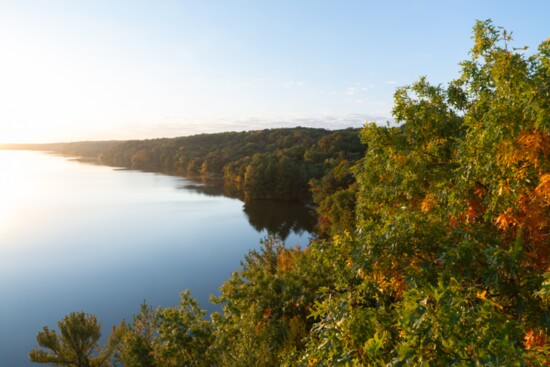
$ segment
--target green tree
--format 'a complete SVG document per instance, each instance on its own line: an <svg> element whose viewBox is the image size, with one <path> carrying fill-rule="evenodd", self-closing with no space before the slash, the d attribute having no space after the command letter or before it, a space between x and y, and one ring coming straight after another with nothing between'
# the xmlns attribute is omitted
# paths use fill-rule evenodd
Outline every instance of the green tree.
<svg viewBox="0 0 550 367"><path fill-rule="evenodd" d="M156 313L148 304L143 303L139 313L134 316L132 325L122 321L122 324L112 332L120 336L116 339L119 341L116 346L115 360L122 363L127 367L151 367L160 366L155 357L154 340L156 336L157 322L158 318Z"/></svg>
<svg viewBox="0 0 550 367"><path fill-rule="evenodd" d="M213 302L223 304L223 316L219 315L215 320L216 330L216 349L220 357L220 364L226 366L280 366L285 359L292 360L295 351L303 349L305 339L314 321L307 317L315 299L315 293L320 286L327 283L330 273L324 271L324 264L319 262L317 257L305 250L285 247L283 243L275 238L267 238L259 251L252 251L246 256L241 269L233 273L231 278L224 283L220 289L222 294Z"/></svg>
<svg viewBox="0 0 550 367"><path fill-rule="evenodd" d="M550 182L550 40L544 41L532 57L510 46L510 34L486 21L476 23L471 59L462 63L461 76L446 87L431 85L426 78L396 91L393 114L399 125L383 127L370 124L362 130L362 139L370 147L355 169L358 186L356 233L348 238L336 237L331 243L342 250L344 264L332 266L339 279L316 305L312 314L318 319L302 359L303 365L379 365L458 366L495 365L542 366L548 362L550 317L546 296L549 264Z"/></svg>
<svg viewBox="0 0 550 367"><path fill-rule="evenodd" d="M215 357L211 352L211 347L213 335L212 324L204 318L206 311L202 310L196 300L190 296L190 292L187 290L181 293L181 298L180 305L176 307L171 307L157 310L158 323L156 331L158 335L154 340L155 355L159 366L173 367L182 367L186 366L197 367L213 366Z"/></svg>
<svg viewBox="0 0 550 367"><path fill-rule="evenodd" d="M60 366L75 367L99 367L111 365L109 361L113 351L110 347L103 350L99 348L98 342L101 336L101 325L97 320L95 316L81 312L74 312L66 316L58 323L59 333L45 326L42 331L37 334L37 341L39 346L48 350L38 349L33 349L29 355L30 360L37 363L46 363Z"/></svg>
<svg viewBox="0 0 550 367"><path fill-rule="evenodd" d="M190 295L190 291L183 291L181 295L180 305L175 307L159 308L155 310L143 303L140 312L135 316L132 324L123 323L113 331L114 337L115 360L127 367L186 366L203 367L215 365L215 355L210 351L213 340L213 324L204 318L206 311L200 309L198 303Z"/></svg>

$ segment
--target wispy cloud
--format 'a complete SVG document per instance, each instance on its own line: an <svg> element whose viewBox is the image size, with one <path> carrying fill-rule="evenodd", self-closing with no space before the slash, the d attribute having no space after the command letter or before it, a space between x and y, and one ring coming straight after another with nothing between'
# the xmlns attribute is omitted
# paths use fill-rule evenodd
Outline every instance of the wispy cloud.
<svg viewBox="0 0 550 367"><path fill-rule="evenodd" d="M391 118L381 115L364 114L356 113L357 114L305 116L263 118L231 119L216 119L205 121L179 121L175 118L165 118L172 121L155 124L127 124L116 130L97 134L94 139L101 140L113 139L120 140L143 139L184 136L206 133L213 133L231 131L242 131L303 126L301 127L323 128L331 130L353 127L361 127L368 122L373 122L384 125L387 121L392 122Z"/></svg>
<svg viewBox="0 0 550 367"><path fill-rule="evenodd" d="M289 81L284 84L286 88L287 87L298 87L303 86L306 84L302 81Z"/></svg>
<svg viewBox="0 0 550 367"><path fill-rule="evenodd" d="M357 92L357 88L353 87L349 87L348 89L347 87L345 94L348 96L354 96Z"/></svg>
<svg viewBox="0 0 550 367"><path fill-rule="evenodd" d="M388 117L368 114L347 114L345 115L329 115L314 117L316 116L309 117L297 118L287 121L273 121L270 123L275 124L279 123L286 127L300 126L307 127L316 127L330 129L330 130L351 127L360 127L369 122L374 122L382 124L389 120Z"/></svg>
<svg viewBox="0 0 550 367"><path fill-rule="evenodd" d="M399 83L395 80L388 80L387 79L386 84L391 85L395 85Z"/></svg>
<svg viewBox="0 0 550 367"><path fill-rule="evenodd" d="M345 91L345 95L349 96L353 96L358 94L362 92L365 92L374 88L374 84L370 83L369 84L365 84L357 82L353 86L347 87Z"/></svg>

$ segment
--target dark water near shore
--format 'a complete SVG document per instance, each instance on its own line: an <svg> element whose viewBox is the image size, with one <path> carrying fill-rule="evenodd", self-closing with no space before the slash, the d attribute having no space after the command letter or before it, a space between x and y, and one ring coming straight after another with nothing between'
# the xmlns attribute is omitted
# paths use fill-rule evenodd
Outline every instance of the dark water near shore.
<svg viewBox="0 0 550 367"><path fill-rule="evenodd" d="M114 324L137 313L143 300L155 307L177 305L181 289L189 289L205 309L214 310L206 301L240 264L245 254L252 249L257 249L268 231L280 235L288 245L307 244L313 221L307 209L296 203L262 201L245 204L239 200L223 196L223 190L213 185L206 185L181 178L80 163L66 158L36 152L0 150L0 366L31 366L27 359L28 351L36 345L35 335L45 325L55 327L58 320L71 311L83 311L95 314L103 323L106 335Z"/></svg>

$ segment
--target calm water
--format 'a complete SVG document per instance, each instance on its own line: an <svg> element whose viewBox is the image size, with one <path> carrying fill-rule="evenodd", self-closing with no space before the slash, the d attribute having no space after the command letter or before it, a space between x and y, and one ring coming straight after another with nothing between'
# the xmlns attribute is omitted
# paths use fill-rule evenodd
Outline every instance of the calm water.
<svg viewBox="0 0 550 367"><path fill-rule="evenodd" d="M181 178L79 163L66 158L35 152L0 150L0 366L33 366L27 359L28 351L36 345L35 335L45 325L56 328L56 322L71 311L83 311L95 314L104 326L104 335L108 334L111 326L136 313L144 300L155 307L177 305L181 289L190 289L203 308L213 310L207 300L240 264L243 257L250 249L256 249L268 230L287 237L286 244L307 244L311 219L302 207L288 203L259 202L243 205L242 201L221 196L220 191Z"/></svg>

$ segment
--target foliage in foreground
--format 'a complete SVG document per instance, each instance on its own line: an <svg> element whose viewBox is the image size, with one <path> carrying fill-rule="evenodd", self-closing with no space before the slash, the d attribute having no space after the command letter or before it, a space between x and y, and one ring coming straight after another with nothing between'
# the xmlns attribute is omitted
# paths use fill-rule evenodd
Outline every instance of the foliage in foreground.
<svg viewBox="0 0 550 367"><path fill-rule="evenodd" d="M520 50L509 49L510 36L487 21L476 23L471 59L462 63L461 76L446 87L430 85L425 79L396 91L394 115L401 124L395 127L366 126L360 135L370 149L353 169L356 180L356 214L351 232L334 226L331 240L313 241L307 249L291 249L269 239L261 251L250 252L242 266L221 288L222 295L213 301L222 305L224 310L207 321L195 302L184 292L180 307L151 311L146 305L131 325L123 324L116 330L106 350L118 351L111 360L130 366L539 366L549 365L550 289L549 253L550 161L550 39L541 44L537 53L528 57Z"/></svg>

